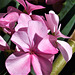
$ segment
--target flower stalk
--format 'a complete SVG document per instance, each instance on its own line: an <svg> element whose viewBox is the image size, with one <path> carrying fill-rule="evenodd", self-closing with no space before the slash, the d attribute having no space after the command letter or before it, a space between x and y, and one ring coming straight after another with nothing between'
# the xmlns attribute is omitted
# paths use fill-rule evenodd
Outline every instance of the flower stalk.
<svg viewBox="0 0 75 75"><path fill-rule="evenodd" d="M62 70L65 66L67 64L61 53L60 53L56 59L53 64L53 68L52 71L50 75L58 75ZM71 34L71 39L68 40L69 45L72 47L73 53L75 52L75 29L72 35Z"/></svg>

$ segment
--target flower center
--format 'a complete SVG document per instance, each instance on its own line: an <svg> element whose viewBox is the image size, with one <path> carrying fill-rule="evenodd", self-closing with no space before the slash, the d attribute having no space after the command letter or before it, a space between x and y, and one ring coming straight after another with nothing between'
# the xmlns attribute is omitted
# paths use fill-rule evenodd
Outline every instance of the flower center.
<svg viewBox="0 0 75 75"><path fill-rule="evenodd" d="M30 54L34 54L34 51L31 51Z"/></svg>
<svg viewBox="0 0 75 75"><path fill-rule="evenodd" d="M30 50L30 54L35 54L34 49L32 47Z"/></svg>

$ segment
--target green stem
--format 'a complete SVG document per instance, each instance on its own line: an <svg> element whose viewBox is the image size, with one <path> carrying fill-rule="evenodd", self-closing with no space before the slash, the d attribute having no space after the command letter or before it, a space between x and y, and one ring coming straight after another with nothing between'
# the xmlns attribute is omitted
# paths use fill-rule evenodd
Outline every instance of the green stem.
<svg viewBox="0 0 75 75"><path fill-rule="evenodd" d="M49 75L58 75L62 70L65 66L67 64L63 57L61 53L60 53L56 59L53 64L53 68L51 74ZM72 48L74 54L75 50L75 41L71 40L68 41L68 42Z"/></svg>

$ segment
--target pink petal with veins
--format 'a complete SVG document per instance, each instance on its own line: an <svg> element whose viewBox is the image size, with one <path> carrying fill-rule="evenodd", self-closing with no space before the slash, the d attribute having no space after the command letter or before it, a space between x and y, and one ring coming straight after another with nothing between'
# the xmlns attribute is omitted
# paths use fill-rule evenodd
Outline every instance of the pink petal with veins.
<svg viewBox="0 0 75 75"><path fill-rule="evenodd" d="M46 7L44 7L40 5L34 5L30 3L27 1L26 0L27 5L27 9L26 10L29 15L32 11L45 8Z"/></svg>
<svg viewBox="0 0 75 75"><path fill-rule="evenodd" d="M57 49L50 43L49 38L48 36L46 37L39 43L38 48L41 52L52 54L54 54L58 53L58 49Z"/></svg>
<svg viewBox="0 0 75 75"><path fill-rule="evenodd" d="M26 5L24 0L15 0L18 1L22 6L23 4L23 6L25 9L26 11Z"/></svg>
<svg viewBox="0 0 75 75"><path fill-rule="evenodd" d="M54 11L49 11L49 14L45 14L47 21L47 25L48 23L47 27L51 30L52 33L57 31L58 26L59 22L59 18L57 14L56 15Z"/></svg>
<svg viewBox="0 0 75 75"><path fill-rule="evenodd" d="M30 58L30 54L26 53L27 54L22 54L19 52L14 53L16 54L11 54L6 60L5 64L8 71L11 75L28 75L28 74L30 71L30 63L31 65Z"/></svg>
<svg viewBox="0 0 75 75"><path fill-rule="evenodd" d="M34 39L34 35L36 34L41 37L43 38L44 37L47 35L47 28L42 22L38 21L29 21L28 34L31 41Z"/></svg>
<svg viewBox="0 0 75 75"><path fill-rule="evenodd" d="M15 26L15 31L17 31L21 28L25 28L28 27L28 24L30 20L32 20L30 16L26 14L22 13L21 12L19 19L18 18L18 23L16 27Z"/></svg>
<svg viewBox="0 0 75 75"><path fill-rule="evenodd" d="M11 39L18 47L22 48L25 52L29 51L29 46L30 44L28 36L26 32L22 31L18 31L16 32L12 35Z"/></svg>
<svg viewBox="0 0 75 75"><path fill-rule="evenodd" d="M59 48L61 53L62 53L63 56L67 63L71 58L72 56L72 50L71 46L67 43L63 41L57 40L58 45L58 49Z"/></svg>
<svg viewBox="0 0 75 75"><path fill-rule="evenodd" d="M50 73L52 69L52 65L49 60L46 59L40 56L36 56L35 54L33 55L32 56L32 65L34 70L36 74L37 75L50 75Z"/></svg>
<svg viewBox="0 0 75 75"><path fill-rule="evenodd" d="M9 50L10 49L8 45L2 37L0 35L0 50L3 51L8 49Z"/></svg>
<svg viewBox="0 0 75 75"><path fill-rule="evenodd" d="M20 16L20 12L21 13L23 12L18 9L14 7L10 6L7 8L8 13L15 12L17 12Z"/></svg>

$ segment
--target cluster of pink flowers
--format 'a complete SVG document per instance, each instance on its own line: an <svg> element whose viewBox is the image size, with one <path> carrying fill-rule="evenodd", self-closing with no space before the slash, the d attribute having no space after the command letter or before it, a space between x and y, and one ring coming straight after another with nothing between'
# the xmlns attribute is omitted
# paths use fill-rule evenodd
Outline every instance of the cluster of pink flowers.
<svg viewBox="0 0 75 75"><path fill-rule="evenodd" d="M32 14L32 11L39 9L41 9L45 8L45 7L38 5L34 5L25 0L17 0L22 6L23 4L24 10L25 8L26 13L24 13L21 11L11 6L8 7L7 12L8 13L1 13L0 16L0 27L2 27L4 32L9 34L10 36L11 34L11 38L10 40L16 45L14 53L13 53L6 59L5 64L6 68L11 75L28 75L28 74L31 70L31 66L32 66L36 75L50 75L50 74L52 70L52 65L54 58L55 54L57 54L59 50L62 54L64 58L66 61L67 62L71 59L72 53L72 49L68 43L64 41L58 40L56 40L60 37L65 38L69 38L61 33L60 31L61 23L59 27L58 28L59 22L59 18L57 14L55 14L55 12L51 10L50 12L49 10L49 14L45 14L46 19L42 16ZM4 51L7 50L12 50L0 35L0 50ZM17 23L17 24L15 27L15 23ZM52 33L49 33L50 32Z"/></svg>

